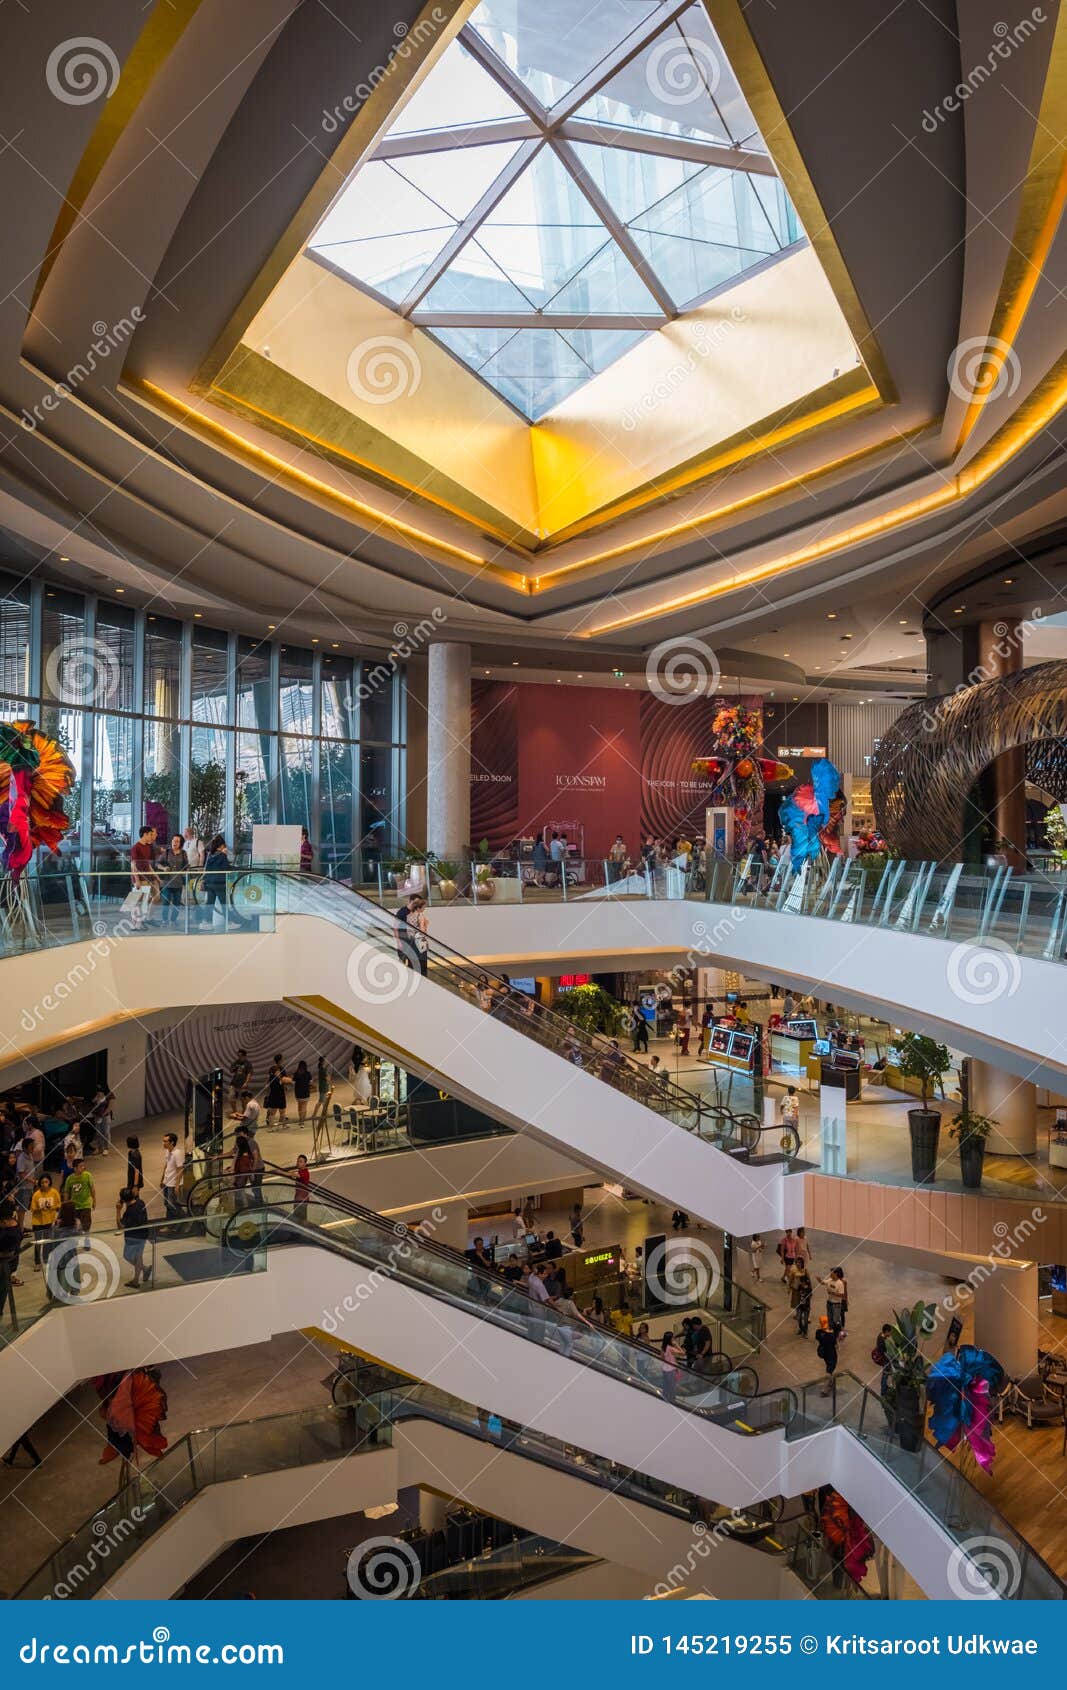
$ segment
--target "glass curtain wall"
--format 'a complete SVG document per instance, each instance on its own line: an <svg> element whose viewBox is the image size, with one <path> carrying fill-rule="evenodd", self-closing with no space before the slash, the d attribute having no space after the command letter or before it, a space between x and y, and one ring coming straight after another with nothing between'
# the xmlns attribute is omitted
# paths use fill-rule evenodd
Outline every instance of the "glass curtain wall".
<svg viewBox="0 0 1067 1690"><path fill-rule="evenodd" d="M78 781L66 805L72 821L63 852L86 868L122 867L141 824L153 825L162 841L191 824L205 837L223 832L240 862L250 860L255 823L280 822L309 827L317 871L372 879L381 857L395 855L404 843L405 756L403 674L378 658L361 659L249 637L80 594L37 580L19 580L0 571L0 720L27 716L59 740L73 761Z"/></svg>

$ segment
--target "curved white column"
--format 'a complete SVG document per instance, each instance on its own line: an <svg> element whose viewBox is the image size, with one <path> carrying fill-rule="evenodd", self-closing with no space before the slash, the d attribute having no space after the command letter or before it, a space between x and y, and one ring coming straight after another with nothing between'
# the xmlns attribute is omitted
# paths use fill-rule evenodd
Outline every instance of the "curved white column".
<svg viewBox="0 0 1067 1690"><path fill-rule="evenodd" d="M427 743L427 848L440 857L457 858L470 843L470 678L471 654L469 645L447 642L431 644L428 659Z"/></svg>

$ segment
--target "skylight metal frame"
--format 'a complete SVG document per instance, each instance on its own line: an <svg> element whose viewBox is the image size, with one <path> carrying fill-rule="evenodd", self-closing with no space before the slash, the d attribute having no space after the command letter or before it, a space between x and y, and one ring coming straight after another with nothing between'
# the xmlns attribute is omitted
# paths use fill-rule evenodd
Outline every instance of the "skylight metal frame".
<svg viewBox="0 0 1067 1690"><path fill-rule="evenodd" d="M736 277L717 285L697 300L677 301L584 164L574 145L584 143L778 179L778 172L768 154L744 146L670 135L580 118L576 113L629 63L672 29L692 7L695 0L678 0L640 23L549 109L468 22L455 38L516 106L520 115L383 137L363 162L402 165L403 159L502 143L516 143L515 153L455 229L407 295L398 302L334 264L321 249L307 248L310 256L420 328L580 329L656 331L733 285ZM427 309L422 302L541 151L553 154L603 227L607 238L564 285L568 286L612 244L619 249L657 305L659 312L554 313L550 310L465 312ZM802 239L779 248L743 274L763 269L807 243ZM780 238L757 194L758 207L776 241ZM641 215L646 216L662 201L654 201Z"/></svg>

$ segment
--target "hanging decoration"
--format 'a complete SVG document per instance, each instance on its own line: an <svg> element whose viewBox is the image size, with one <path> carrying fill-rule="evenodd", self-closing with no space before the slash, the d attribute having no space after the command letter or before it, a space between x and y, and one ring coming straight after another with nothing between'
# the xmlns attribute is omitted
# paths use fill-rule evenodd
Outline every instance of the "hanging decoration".
<svg viewBox="0 0 1067 1690"><path fill-rule="evenodd" d="M694 759L692 771L704 775L712 783L711 802L731 804L735 812L735 845L743 850L755 816L762 815L762 801L766 784L791 778L793 770L775 759L758 756L763 737L762 713L739 704L720 706L713 719L714 755Z"/></svg>
<svg viewBox="0 0 1067 1690"><path fill-rule="evenodd" d="M861 1585L875 1549L874 1540L866 1524L841 1494L830 1486L821 1494L820 1525L824 1539L835 1560L842 1564L846 1573L856 1585Z"/></svg>
<svg viewBox="0 0 1067 1690"><path fill-rule="evenodd" d="M23 720L0 724L0 838L3 848L0 865L16 884L36 849L43 846L56 853L70 822L61 805L63 797L73 788L76 773L68 756L56 741L39 732L33 723Z"/></svg>
<svg viewBox="0 0 1067 1690"><path fill-rule="evenodd" d="M845 801L840 789L840 774L828 759L820 758L812 764L811 781L797 787L780 806L779 819L790 840L792 866L798 870L805 862L814 862L822 851L833 857L841 853L839 833L845 810Z"/></svg>
<svg viewBox="0 0 1067 1690"><path fill-rule="evenodd" d="M126 1464L135 1463L137 1450L141 1449L153 1456L159 1456L167 1447L168 1441L160 1428L168 1413L167 1396L162 1387L160 1370L156 1368L138 1368L124 1374L99 1376L93 1383L102 1400L102 1414L106 1425L108 1441L99 1462L105 1464L120 1458Z"/></svg>
<svg viewBox="0 0 1067 1690"><path fill-rule="evenodd" d="M971 1345L961 1344L953 1351L947 1351L931 1368L927 1377L927 1396L931 1407L930 1428L937 1446L952 1451L963 1441L970 1447L979 1466L986 1472L991 1472L995 1450L991 1429L993 1400L1005 1380L1004 1369L991 1353Z"/></svg>

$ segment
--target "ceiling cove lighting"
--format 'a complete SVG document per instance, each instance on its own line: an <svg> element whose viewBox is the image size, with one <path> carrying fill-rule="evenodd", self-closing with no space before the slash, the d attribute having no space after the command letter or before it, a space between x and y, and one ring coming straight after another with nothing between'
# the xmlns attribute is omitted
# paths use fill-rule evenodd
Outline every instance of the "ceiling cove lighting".
<svg viewBox="0 0 1067 1690"><path fill-rule="evenodd" d="M802 238L797 217L701 0L591 0L577 11L572 0L482 0L334 202L307 245L309 253L433 336L528 420L536 422L647 336Z"/></svg>

